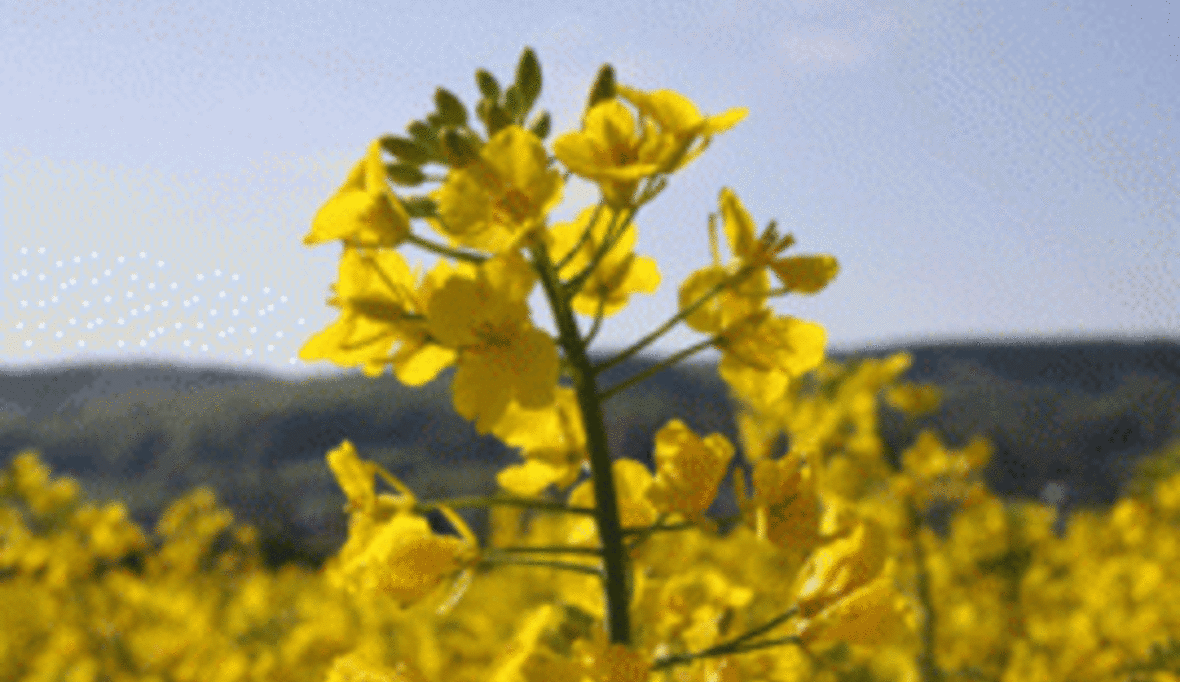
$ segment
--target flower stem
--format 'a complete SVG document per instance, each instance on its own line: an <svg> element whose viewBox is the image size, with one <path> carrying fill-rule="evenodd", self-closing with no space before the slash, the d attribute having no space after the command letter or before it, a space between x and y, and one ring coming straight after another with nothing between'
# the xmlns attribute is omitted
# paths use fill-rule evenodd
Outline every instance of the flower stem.
<svg viewBox="0 0 1180 682"><path fill-rule="evenodd" d="M715 296L728 287L735 287L747 277L754 273L754 269L744 265L739 271L716 285L698 299L688 306L684 308L658 328L608 360L597 365L592 369L596 373L600 373L626 360L648 346Z"/></svg>
<svg viewBox="0 0 1180 682"><path fill-rule="evenodd" d="M570 507L563 502L529 498L521 498L504 495L496 496L467 496L435 500L423 503L416 503L413 507L413 513L423 514L436 510L444 506L454 508L504 506L511 506L560 512L591 515L596 511L588 508Z"/></svg>
<svg viewBox="0 0 1180 682"><path fill-rule="evenodd" d="M602 545L605 580L606 625L610 643L631 646L630 612L630 578L619 515L618 504L600 399L598 394L594 372L571 309L543 242L531 245L533 258L550 304L555 322L560 332L560 342L571 367L577 398L583 419L594 487L596 521Z"/></svg>
<svg viewBox="0 0 1180 682"><path fill-rule="evenodd" d="M944 677L935 660L935 615L929 581L926 569L925 554L922 544L922 518L914 502L907 499L907 511L911 530L912 548L914 555L918 597L925 611L922 624L918 657L919 679L923 682L942 682Z"/></svg>
<svg viewBox="0 0 1180 682"><path fill-rule="evenodd" d="M800 644L799 638L792 636L755 643L745 643L750 639L765 633L794 617L797 611L797 607L792 607L772 620L737 637L727 642L693 654L679 654L658 658L649 669L653 671L684 664L689 663L696 659L734 654L783 644Z"/></svg>
<svg viewBox="0 0 1180 682"><path fill-rule="evenodd" d="M589 566L567 562L520 559L506 557L502 558L484 556L477 564L482 567L502 565L531 566L553 568L589 574L598 577L602 577L602 570Z"/></svg>
<svg viewBox="0 0 1180 682"><path fill-rule="evenodd" d="M692 355L713 345L721 337L719 335L700 342L680 351L661 362L626 380L607 389L602 393L601 400L604 402L618 393L635 384Z"/></svg>
<svg viewBox="0 0 1180 682"><path fill-rule="evenodd" d="M460 251L438 244L417 236L411 233L406 238L407 241L434 253L458 260L479 264L487 260L487 256Z"/></svg>

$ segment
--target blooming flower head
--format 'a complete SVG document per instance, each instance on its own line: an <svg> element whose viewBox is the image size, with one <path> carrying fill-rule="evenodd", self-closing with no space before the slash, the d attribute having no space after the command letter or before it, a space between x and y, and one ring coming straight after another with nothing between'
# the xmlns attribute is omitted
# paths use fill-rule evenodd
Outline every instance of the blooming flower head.
<svg viewBox="0 0 1180 682"><path fill-rule="evenodd" d="M657 466L657 475L646 495L661 512L673 511L697 519L710 506L734 453L734 448L723 435L715 433L701 439L679 419L673 419L657 433L654 456Z"/></svg>
<svg viewBox="0 0 1180 682"><path fill-rule="evenodd" d="M561 135L554 143L554 154L571 172L599 184L608 205L617 210L631 203L640 180L654 175L678 170L702 153L713 135L727 130L745 117L747 109L733 109L719 116L704 118L693 103L681 95L670 90L660 90L649 94L619 84L618 94L632 103L641 113L638 132L635 117L621 102L613 98L599 102L587 112L582 130ZM695 141L704 139L703 143L690 153L689 148Z"/></svg>
<svg viewBox="0 0 1180 682"><path fill-rule="evenodd" d="M535 281L535 274L521 255L512 252L488 261L478 267L458 270L433 292L427 304L427 316L430 334L442 345L458 352L458 367L453 382L454 404L458 413L475 421L479 433L489 433L504 415L513 399L525 408L539 408L553 403L558 377L559 359L554 341L548 334L532 326L525 301Z"/></svg>
<svg viewBox="0 0 1180 682"><path fill-rule="evenodd" d="M639 154L645 136L635 131L635 118L625 105L615 99L608 99L597 104L586 113L583 130L563 134L554 143L554 154L570 171L599 185L609 206L618 209L624 207L632 200L639 181L659 172L659 165L652 162L641 162ZM659 135L653 122L647 122L646 136Z"/></svg>
<svg viewBox="0 0 1180 682"><path fill-rule="evenodd" d="M400 202L392 193L386 181L385 165L381 157L381 146L379 140L374 140L369 146L366 157L354 166L345 183L316 214L310 232L304 237L303 244L310 245L341 239L361 246L380 247L394 247L404 241L410 231L408 215Z"/></svg>
<svg viewBox="0 0 1180 682"><path fill-rule="evenodd" d="M730 188L722 188L719 200L726 236L734 258L733 267L748 265L760 270L768 268L774 272L787 291L802 294L814 294L824 288L838 273L838 264L835 258L827 254L780 257L780 253L794 244L794 236L789 234L780 237L773 221L761 235L756 235L754 221L736 194ZM711 222L711 242L715 245Z"/></svg>
<svg viewBox="0 0 1180 682"><path fill-rule="evenodd" d="M643 162L657 164L660 173L669 173L678 170L697 157L706 149L713 135L727 131L744 119L748 112L745 107L733 108L723 114L705 117L689 99L671 90L663 89L648 93L623 85L617 85L618 94L629 101L645 116L657 122L660 130L658 135L646 135L639 155ZM690 147L697 141L702 142L689 152Z"/></svg>
<svg viewBox="0 0 1180 682"><path fill-rule="evenodd" d="M519 126L511 125L499 131L482 147L476 160L464 167L450 170L444 185L430 194L437 203L439 219L428 219L435 230L448 237L453 245L463 246L495 254L514 249L543 224L549 212L561 202L562 182L559 171L548 167L548 155L539 137Z"/></svg>
<svg viewBox="0 0 1180 682"><path fill-rule="evenodd" d="M375 254L362 253L359 249L347 248L341 258L339 280L332 288L336 294L328 303L342 309L341 315L332 325L313 336L299 351L299 358L306 360L327 359L345 367L361 365L367 377L379 376L391 362L399 380L406 385L417 386L429 382L443 369L454 362L455 351L430 341L425 321L420 318L424 303L446 273L435 269L415 288L416 275L397 251L382 251Z"/></svg>
<svg viewBox="0 0 1180 682"><path fill-rule="evenodd" d="M659 272L655 261L649 257L636 257L633 253L638 231L633 223L629 223L621 235L599 261L572 301L573 310L588 316L596 315L600 305L603 317L609 317L625 307L632 293L653 293L659 286ZM565 258L574 248L578 248L558 273L563 278L573 277L589 265L593 256L606 240L608 228L615 222L616 212L608 207L600 210L598 220L591 224L596 209L591 207L582 211L573 222L555 224L550 230L553 254L559 259ZM589 230L588 239L580 239Z"/></svg>

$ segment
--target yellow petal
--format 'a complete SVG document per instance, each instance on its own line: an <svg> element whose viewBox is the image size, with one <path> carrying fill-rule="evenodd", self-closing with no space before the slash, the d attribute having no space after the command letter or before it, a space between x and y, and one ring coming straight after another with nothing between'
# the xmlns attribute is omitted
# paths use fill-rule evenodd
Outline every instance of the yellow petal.
<svg viewBox="0 0 1180 682"><path fill-rule="evenodd" d="M815 294L827 286L837 275L839 268L837 260L828 254L797 256L783 258L771 262L770 266L788 291L804 294Z"/></svg>
<svg viewBox="0 0 1180 682"><path fill-rule="evenodd" d="M375 501L374 484L375 467L372 463L361 460L353 444L348 440L344 440L339 446L328 453L326 457L329 466L349 501L351 507L359 511L367 512L372 510Z"/></svg>

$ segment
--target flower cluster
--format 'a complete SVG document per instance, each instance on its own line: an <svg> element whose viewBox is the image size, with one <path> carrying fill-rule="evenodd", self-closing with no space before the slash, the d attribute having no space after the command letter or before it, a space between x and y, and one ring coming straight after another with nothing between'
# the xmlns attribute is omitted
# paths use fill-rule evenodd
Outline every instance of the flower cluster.
<svg viewBox="0 0 1180 682"><path fill-rule="evenodd" d="M612 68L604 65L588 99L582 129L557 137L551 158L542 142L548 133L548 113L523 126L540 90L540 68L531 50L524 51L515 82L503 95L495 78L481 69L476 78L483 96L477 110L487 129L486 139L469 125L468 112L459 99L441 87L436 93L437 112L408 126L411 138L388 136L374 140L337 193L319 211L303 243L342 242L340 277L329 303L342 309L338 321L311 339L300 354L304 360L326 359L377 376L389 366L406 385L422 385L453 364L453 401L456 412L521 452L526 462L501 472L497 479L517 503L541 502L545 490L566 494L564 510L587 514L566 529L562 551L584 550L601 557L602 567L574 563L563 568L601 574L605 594L583 603L603 612L611 645L632 645L629 606L641 541L624 544L626 534L650 534L665 521L686 523L716 532L716 525L705 516L736 450L720 433L702 438L677 419L656 434L654 476L640 462L609 459L600 405L621 387L601 390L596 380L602 370L633 354L681 321L710 338L674 360L710 346L722 350L720 373L738 396L761 405L823 362L825 335L821 325L775 314L768 304L771 296L817 293L837 274L836 260L826 255L782 255L796 240L771 223L759 234L748 211L729 187L720 191L720 212L732 259L724 265L718 252L715 214L708 223L715 263L694 272L679 288L680 311L653 334L597 367L590 364L586 348L604 319L624 309L632 294L654 292L661 280L654 260L635 254L637 211L665 188L668 175L683 169L748 113L742 108L706 117L683 95L665 89L649 93L615 82ZM795 508L794 530L775 528L775 541L808 550L821 544L810 577L797 589L803 639L879 626L895 600L874 525L844 517L839 529L820 531L814 476L788 459L755 472L757 514ZM409 601L422 598L446 576L489 559L457 520L469 544L431 534L407 489L398 503L373 497L373 476L380 475L403 489L388 473L361 460L347 441L327 458L350 498L350 538L328 575L349 589L375 591ZM567 223L547 223L571 173L598 184L602 201ZM413 187L428 179L420 168L431 161L449 167L440 187L425 195L401 199L386 181ZM543 287L560 334L557 339L535 326L526 302L537 285ZM410 243L448 257L425 275L411 269L397 249ZM409 221L422 218L446 244L415 234ZM575 314L594 318L591 331L584 335ZM825 564L860 566L852 577ZM574 486L587 467L592 478ZM399 159L386 164L383 150Z"/></svg>
<svg viewBox="0 0 1180 682"><path fill-rule="evenodd" d="M518 449L524 461L498 472L502 495L425 502L345 440L326 457L348 501L349 539L317 576L267 575L235 552L218 558L216 577L206 576L212 543L233 522L202 489L167 510L157 528L165 543L144 559L142 575L109 564L145 547L146 540L119 505L76 507L76 485L53 481L31 453L21 454L0 480L0 524L0 597L21 607L0 612L0 670L16 670L12 679L410 680L641 682L654 679L717 680L944 679L944 669L976 679L1115 680L1140 671L1155 680L1178 680L1180 617L1175 594L1180 477L1162 481L1151 500L1124 499L1105 520L1083 519L1061 543L1049 532L1049 510L1005 508L977 478L992 449L982 438L951 452L929 430L891 459L876 432L877 394L911 417L938 406L938 391L897 381L912 361L906 353L848 368L824 360L824 328L774 311L769 298L822 291L839 269L830 255L783 255L795 242L771 221L761 233L733 190L722 189L718 202L731 259L721 260L715 214L708 223L714 261L680 283L678 312L637 344L596 365L586 351L602 321L661 283L654 260L635 254L637 211L746 113L742 108L706 117L682 94L620 86L604 65L590 95L580 130L560 136L547 154L548 114L524 123L541 90L540 64L527 48L507 91L483 69L476 73L486 138L469 126L467 109L440 87L434 114L407 127L411 137L379 137L315 218L305 244L339 241L344 247L331 299L341 317L306 343L300 357L359 367L372 377L390 368L404 384L422 385L453 365L453 407L480 431ZM651 371L602 389L597 378L681 322L708 337L656 366L654 372L709 346L722 351L719 371L737 401L741 451L752 482L733 476L740 513L727 536L706 514L739 449L720 434L700 435L675 418L654 435L654 468L608 453L601 404ZM598 183L602 201L567 224L547 224L571 173ZM963 505L949 539L936 538L920 515L939 499ZM491 543L483 548L453 508L492 506ZM557 339L535 326L526 300L541 286L559 331ZM447 257L426 274L411 269L397 249L412 244ZM400 197L388 185L420 186L427 162L449 168L427 195ZM441 511L462 537L435 533L423 515ZM446 243L415 234L412 220L424 220ZM250 551L253 533L241 528L234 537ZM576 315L594 318L585 334ZM377 492L378 477L397 493Z"/></svg>

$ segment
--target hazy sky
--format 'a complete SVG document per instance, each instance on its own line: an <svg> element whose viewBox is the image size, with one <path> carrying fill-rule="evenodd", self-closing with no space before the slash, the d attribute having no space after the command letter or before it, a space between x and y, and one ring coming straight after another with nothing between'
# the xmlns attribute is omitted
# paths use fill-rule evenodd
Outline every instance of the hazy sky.
<svg viewBox="0 0 1180 682"><path fill-rule="evenodd" d="M553 139L576 126L599 65L611 62L620 82L645 90L675 89L711 115L740 105L750 112L637 216L638 252L656 258L662 277L660 289L606 322L595 349L623 347L674 314L679 283L710 260L706 227L723 185L734 189L761 228L772 218L798 239L792 253L832 253L842 266L837 280L817 296L776 299L776 310L823 324L834 350L928 338L1065 337L1180 337L1176 108L1180 100L1180 33L1171 3L1106 0L1070 2L903 0L891 3L857 1L588 2L64 2L16 0L0 4L0 369L63 362L151 359L253 367L298 374L342 371L327 363L304 364L294 357L306 339L338 316L324 301L337 275L339 245L302 246L314 214L378 134L405 134L406 123L432 112L435 86L447 87L474 110L476 68L488 68L506 87L526 44L540 56L544 86L536 108L553 115ZM598 197L592 186L573 178L552 221L567 220ZM703 338L681 326L654 348L666 355ZM533 299L537 324L553 330L539 293ZM433 256L406 246L408 261L433 264ZM442 241L424 222L413 223L417 233Z"/></svg>

